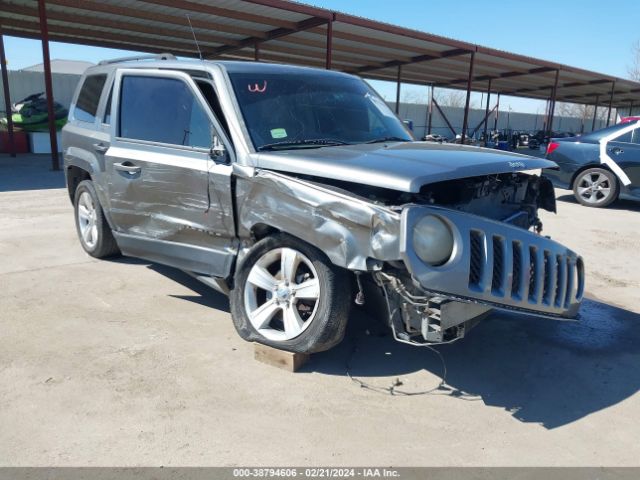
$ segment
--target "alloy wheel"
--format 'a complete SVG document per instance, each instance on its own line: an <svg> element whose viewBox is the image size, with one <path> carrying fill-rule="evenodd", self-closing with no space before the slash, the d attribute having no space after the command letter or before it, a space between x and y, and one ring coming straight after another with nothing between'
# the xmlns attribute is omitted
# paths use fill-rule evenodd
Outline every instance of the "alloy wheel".
<svg viewBox="0 0 640 480"><path fill-rule="evenodd" d="M298 336L310 326L316 316L321 293L320 281L315 267L305 255L295 249L283 247L272 250L266 253L255 262L250 271L244 289L244 305L246 313L254 329L267 339L277 341L290 340Z"/></svg>
<svg viewBox="0 0 640 480"><path fill-rule="evenodd" d="M588 172L580 177L577 182L577 193L586 203L594 205L606 202L609 199L613 192L613 187L609 178L604 173L594 172Z"/></svg>
<svg viewBox="0 0 640 480"><path fill-rule="evenodd" d="M78 204L77 220L82 240L88 249L94 249L98 241L97 213L93 199L91 195L87 191L83 191L79 197Z"/></svg>

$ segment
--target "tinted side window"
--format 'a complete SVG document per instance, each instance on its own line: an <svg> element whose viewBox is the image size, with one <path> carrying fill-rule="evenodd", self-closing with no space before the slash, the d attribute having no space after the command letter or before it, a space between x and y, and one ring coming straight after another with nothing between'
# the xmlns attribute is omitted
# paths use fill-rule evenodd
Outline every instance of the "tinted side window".
<svg viewBox="0 0 640 480"><path fill-rule="evenodd" d="M636 128L638 129L633 130L632 141L632 143L636 144L640 144L640 128Z"/></svg>
<svg viewBox="0 0 640 480"><path fill-rule="evenodd" d="M100 75L95 75L87 76L80 91L74 110L74 119L92 123L94 122L101 94L107 77L104 73Z"/></svg>
<svg viewBox="0 0 640 480"><path fill-rule="evenodd" d="M622 142L631 143L632 136L632 132L626 132L626 133L615 138L613 140L617 142Z"/></svg>
<svg viewBox="0 0 640 480"><path fill-rule="evenodd" d="M139 76L123 76L121 88L119 116L119 136L126 138L178 145L209 148L212 142L212 127L207 115L187 85L182 81L177 79Z"/></svg>

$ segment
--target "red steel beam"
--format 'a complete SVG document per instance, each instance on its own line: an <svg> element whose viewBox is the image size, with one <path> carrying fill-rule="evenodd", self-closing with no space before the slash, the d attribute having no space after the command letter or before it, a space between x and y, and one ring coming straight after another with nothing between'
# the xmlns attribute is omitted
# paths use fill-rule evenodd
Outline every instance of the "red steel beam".
<svg viewBox="0 0 640 480"><path fill-rule="evenodd" d="M487 97L485 113L484 124L484 131L483 133L485 141L485 145L486 145L487 137L487 127L489 115L490 93L491 95L491 79L490 79L488 84L487 93ZM497 108L497 104L492 111L492 113L495 108Z"/></svg>
<svg viewBox="0 0 640 480"><path fill-rule="evenodd" d="M125 31L125 33L142 34L148 34L166 39L168 35L160 28L156 25L143 24L112 19L97 15L90 16L73 14L68 11L60 11L52 9L51 0L49 0L47 14L51 36L53 24L50 21L64 22L72 25L66 26L58 26L58 28L68 28L74 25L101 27ZM2 13L11 13L23 16L37 18L38 14L37 7L33 8L25 6L12 4L2 4ZM233 42L230 38L198 31L197 38L200 43L228 44ZM190 30L181 30L171 29L170 36L177 40L185 39L192 43L193 36ZM193 18L191 21L194 26L198 25L198 19ZM5 23L17 20L13 18L11 19L6 19ZM147 20L154 20L152 17ZM97 32L93 29L93 33Z"/></svg>
<svg viewBox="0 0 640 480"><path fill-rule="evenodd" d="M213 1L206 4L202 4L187 0L139 0L143 2L200 13L213 15L225 18L230 18L260 25L271 25L277 27L294 28L295 22L284 20L274 16L270 16L251 14L244 11L233 10L212 5Z"/></svg>
<svg viewBox="0 0 640 480"><path fill-rule="evenodd" d="M48 121L50 138L52 161L52 169L55 171L60 170L57 140L57 132L55 123L54 104L50 58L48 31L45 0L38 0L38 5L40 25L40 29L42 37L42 47L46 98L47 100Z"/></svg>
<svg viewBox="0 0 640 480"><path fill-rule="evenodd" d="M354 70L354 73L363 73L392 67L402 65L406 65L425 62L457 56L469 54L469 50L455 49L442 52L439 54L427 54L410 57L408 60L393 60L382 63L381 64L367 65L360 67Z"/></svg>
<svg viewBox="0 0 640 480"><path fill-rule="evenodd" d="M279 38L328 23L330 20L319 17L312 17L297 23L295 29L283 28L278 28L267 32L259 37L249 37L236 42L236 45L225 45L211 50L206 56L206 58L211 58L232 52L250 46L260 43Z"/></svg>
<svg viewBox="0 0 640 480"><path fill-rule="evenodd" d="M331 70L332 60L333 36L333 18L327 23L326 44L326 69Z"/></svg>
<svg viewBox="0 0 640 480"><path fill-rule="evenodd" d="M7 63L4 46L3 32L0 29L0 63L2 75L3 89L5 105L5 109L7 117L7 122L9 142L9 151L12 157L16 157L16 148L14 136L14 128L13 124L8 76L7 67Z"/></svg>
<svg viewBox="0 0 640 480"><path fill-rule="evenodd" d="M470 103L471 87L473 79L473 73L475 56L475 52L472 51L469 64L469 72L467 85L466 98L462 130L461 137L461 145L464 145L466 135L467 131L467 126L469 110Z"/></svg>
<svg viewBox="0 0 640 480"><path fill-rule="evenodd" d="M593 116L592 123L591 131L594 131L595 127L595 123L597 115L598 104L599 100L599 95L596 95L595 103L594 108L594 112Z"/></svg>
<svg viewBox="0 0 640 480"><path fill-rule="evenodd" d="M443 111L433 96L432 99L433 104L436 108L444 120L446 124L452 133L455 141L456 132Z"/></svg>
<svg viewBox="0 0 640 480"><path fill-rule="evenodd" d="M610 123L610 119L611 115L613 101L616 81L614 80L612 83L612 85L609 103L608 109L607 120L606 126L608 127Z"/></svg>
<svg viewBox="0 0 640 480"><path fill-rule="evenodd" d="M249 3L266 6L272 8L288 11L315 17L324 17L327 21L332 17L332 13L328 10L306 5L300 3L296 3L284 0L243 0L247 3Z"/></svg>
<svg viewBox="0 0 640 480"><path fill-rule="evenodd" d="M549 134L551 134L553 125L554 114L557 96L557 90L559 78L559 70L556 70L554 85L552 91L552 95L550 103L549 112L548 124L547 125Z"/></svg>
<svg viewBox="0 0 640 480"><path fill-rule="evenodd" d="M430 87L430 99L428 109L428 119L427 134L431 134L432 126L433 101L434 95L434 87L432 84Z"/></svg>
<svg viewBox="0 0 640 480"><path fill-rule="evenodd" d="M397 71L396 92L396 97L395 112L397 116L399 113L400 102L401 84L402 66L398 64Z"/></svg>

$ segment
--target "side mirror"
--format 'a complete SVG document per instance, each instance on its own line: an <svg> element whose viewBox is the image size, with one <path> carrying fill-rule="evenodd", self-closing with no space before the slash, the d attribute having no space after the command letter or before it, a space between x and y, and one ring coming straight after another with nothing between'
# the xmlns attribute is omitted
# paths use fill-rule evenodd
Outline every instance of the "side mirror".
<svg viewBox="0 0 640 480"><path fill-rule="evenodd" d="M217 135L213 136L213 142L210 151L210 157L217 163L228 163L226 148Z"/></svg>

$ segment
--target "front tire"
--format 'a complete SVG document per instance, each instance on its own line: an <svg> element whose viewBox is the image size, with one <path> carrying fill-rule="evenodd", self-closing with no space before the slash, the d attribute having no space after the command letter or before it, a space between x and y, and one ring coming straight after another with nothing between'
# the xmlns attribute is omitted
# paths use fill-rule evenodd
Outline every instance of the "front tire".
<svg viewBox="0 0 640 480"><path fill-rule="evenodd" d="M117 245L98 199L93 183L89 180L84 180L78 184L74 198L74 207L76 228L81 245L86 252L91 256L97 258L104 258L116 255L120 253Z"/></svg>
<svg viewBox="0 0 640 480"><path fill-rule="evenodd" d="M579 173L574 182L573 188L574 196L580 204L590 207L601 208L607 207L617 199L619 192L619 184L615 175L611 171L601 168L590 168Z"/></svg>
<svg viewBox="0 0 640 480"><path fill-rule="evenodd" d="M277 234L265 238L256 243L237 268L234 280L234 287L230 294L230 305L234 325L242 339L261 343L280 349L294 352L311 353L327 350L339 343L343 339L349 312L351 287L346 271L333 265L322 252L300 240L284 234Z"/></svg>

